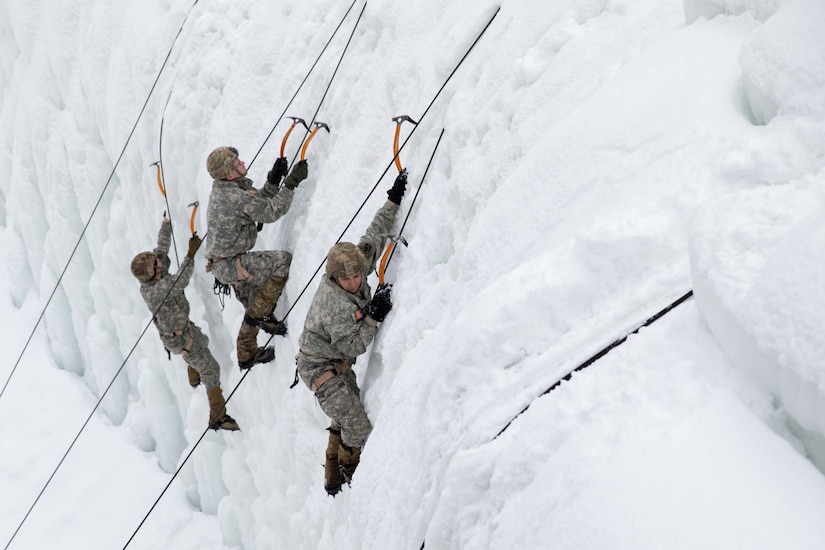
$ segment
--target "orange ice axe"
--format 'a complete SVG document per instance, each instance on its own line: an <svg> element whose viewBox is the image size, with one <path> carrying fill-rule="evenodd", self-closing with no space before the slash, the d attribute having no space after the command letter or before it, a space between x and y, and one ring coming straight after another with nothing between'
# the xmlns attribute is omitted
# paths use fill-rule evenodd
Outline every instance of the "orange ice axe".
<svg viewBox="0 0 825 550"><path fill-rule="evenodd" d="M397 243L401 243L405 246L409 246L407 241L402 235L385 235L389 238L389 242L381 258L378 271L379 281L379 286L384 285L385 275L386 268L392 253Z"/></svg>
<svg viewBox="0 0 825 550"><path fill-rule="evenodd" d="M399 151L399 145L400 129L403 122L407 121L417 126L417 122L407 115L401 115L393 118L392 119L396 124L393 147L394 159L398 172L401 173L402 169L402 165L398 155Z"/></svg>
<svg viewBox="0 0 825 550"><path fill-rule="evenodd" d="M149 166L156 166L157 177L157 181L160 191L164 197L166 197L166 193L164 185L162 179L161 166L160 161L157 161Z"/></svg>
<svg viewBox="0 0 825 550"><path fill-rule="evenodd" d="M315 121L314 124L315 126L309 135L302 148L301 153L300 160L305 160L306 151L311 141L319 129L323 128L330 134L330 129L328 125L323 122Z"/></svg>
<svg viewBox="0 0 825 550"><path fill-rule="evenodd" d="M289 116L284 118L290 118L293 121L283 137L280 148L280 157L284 157L285 149L286 144L291 133L296 125L296 124L301 123L309 132L309 128L306 123L302 118Z"/></svg>

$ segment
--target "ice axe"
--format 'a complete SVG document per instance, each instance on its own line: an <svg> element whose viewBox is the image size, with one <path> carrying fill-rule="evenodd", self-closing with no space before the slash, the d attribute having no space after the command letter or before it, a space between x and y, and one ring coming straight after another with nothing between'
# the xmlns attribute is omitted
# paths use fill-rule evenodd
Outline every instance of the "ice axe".
<svg viewBox="0 0 825 550"><path fill-rule="evenodd" d="M402 165L398 155L399 151L399 145L400 129L403 122L407 121L415 125L419 124L407 115L401 115L391 118L396 124L393 147L394 159L398 172L401 173L402 169Z"/></svg>
<svg viewBox="0 0 825 550"><path fill-rule="evenodd" d="M386 268L392 253L397 243L399 242L405 246L409 246L407 240L401 235L384 235L388 238L389 242L381 258L378 271L379 281L379 286L384 286L385 272Z"/></svg>
<svg viewBox="0 0 825 550"><path fill-rule="evenodd" d="M165 198L166 194L165 188L163 184L161 172L161 165L160 161L156 161L149 166L156 166L157 177L157 181L160 191Z"/></svg>
<svg viewBox="0 0 825 550"><path fill-rule="evenodd" d="M306 123L302 118L289 116L283 118L288 118L293 121L283 137L280 148L280 157L284 157L285 146L290 135L297 123L302 124L308 131L310 130Z"/></svg>
<svg viewBox="0 0 825 550"><path fill-rule="evenodd" d="M190 231L194 237L196 233L194 225L196 213L198 209L199 204L198 200L188 205L188 207L194 207L191 214L190 219Z"/></svg>
<svg viewBox="0 0 825 550"><path fill-rule="evenodd" d="M315 121L314 124L315 126L309 135L302 148L301 153L300 160L305 160L306 151L311 141L319 129L323 128L329 133L331 133L328 125L323 122Z"/></svg>

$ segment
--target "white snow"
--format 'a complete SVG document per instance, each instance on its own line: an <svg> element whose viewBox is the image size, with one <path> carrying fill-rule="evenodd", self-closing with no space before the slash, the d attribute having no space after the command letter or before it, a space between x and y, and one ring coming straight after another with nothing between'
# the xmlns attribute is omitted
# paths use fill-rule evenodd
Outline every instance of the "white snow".
<svg viewBox="0 0 825 550"><path fill-rule="evenodd" d="M358 0L289 108L285 108L351 2L6 0L0 4L0 304L0 414L5 421L0 444L0 543L9 548L232 550L309 549L729 549L825 549L825 335L825 239L819 219L825 205L825 5L819 0L425 0L408 3ZM330 124L307 149L310 172L286 217L260 232L257 249L289 249L294 255L290 278L276 314L288 314L289 335L275 340L277 360L240 377L233 346L243 310L233 297L221 309L201 254L187 296L222 368L222 385L241 433L204 433L208 411L204 389L190 389L181 357L168 360L127 266L137 252L153 248L163 211L173 219L177 261L186 251L191 202L201 201L194 225L203 235L210 184L204 159L215 146L235 145L261 184L290 122L278 118L284 113ZM290 389L302 322L319 279L313 276L335 239L357 240L392 184L393 116L426 114L418 126L403 125L401 158L411 182L400 213L406 217L420 184L421 190L404 231L410 246L398 250L388 271L395 305L371 349L355 366L373 430L352 486L332 500L322 489L327 420L304 385ZM692 297L548 394L555 381L692 289ZM499 6L492 24L437 98L436 93ZM153 163L162 159L168 206L158 189ZM292 160L305 134L296 127L286 149ZM423 184L422 176L443 128L444 135Z"/></svg>

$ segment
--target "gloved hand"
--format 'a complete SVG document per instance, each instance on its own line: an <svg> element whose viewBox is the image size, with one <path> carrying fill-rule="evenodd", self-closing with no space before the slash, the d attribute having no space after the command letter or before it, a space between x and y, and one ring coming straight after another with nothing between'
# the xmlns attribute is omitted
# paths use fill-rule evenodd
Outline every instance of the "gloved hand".
<svg viewBox="0 0 825 550"><path fill-rule="evenodd" d="M400 205L402 199L405 193L407 181L407 171L405 167L397 177L391 189L387 191L388 200L398 205Z"/></svg>
<svg viewBox="0 0 825 550"><path fill-rule="evenodd" d="M364 313L376 321L380 322L384 321L385 317L392 310L391 292L392 286L386 284L379 286L371 300L364 309Z"/></svg>
<svg viewBox="0 0 825 550"><path fill-rule="evenodd" d="M308 166L306 160L301 160L294 165L290 173L284 181L284 185L289 189L294 190L308 175Z"/></svg>
<svg viewBox="0 0 825 550"><path fill-rule="evenodd" d="M275 162L272 169L268 172L267 177L267 181L271 184L278 184L284 176L286 176L288 172L288 162L286 157L279 157Z"/></svg>
<svg viewBox="0 0 825 550"><path fill-rule="evenodd" d="M187 255L188 258L193 259L203 240L195 233L190 239L189 241Z"/></svg>

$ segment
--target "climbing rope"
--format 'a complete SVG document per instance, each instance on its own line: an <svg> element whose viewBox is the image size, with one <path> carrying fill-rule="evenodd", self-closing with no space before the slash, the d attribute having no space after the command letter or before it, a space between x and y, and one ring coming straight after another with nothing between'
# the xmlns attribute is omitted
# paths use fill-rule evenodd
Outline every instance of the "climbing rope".
<svg viewBox="0 0 825 550"><path fill-rule="evenodd" d="M334 38L357 1L353 0L351 4L328 40L308 71L293 95L276 121L263 141L260 147L246 168L250 168L262 151L277 126L284 117L287 111L320 60L326 50ZM366 8L366 1L363 7ZM362 14L364 10L362 7Z"/></svg>
<svg viewBox="0 0 825 550"><path fill-rule="evenodd" d="M190 13L199 0L195 0L187 12L161 66L155 79L123 146L107 180L93 208L91 213L70 254L67 262L56 282L35 324L0 393L0 399L4 394L10 381L19 366L20 362L58 289L77 250L106 192L125 153L126 148L134 135L137 126L141 118L172 53L173 48L179 37Z"/></svg>
<svg viewBox="0 0 825 550"><path fill-rule="evenodd" d="M151 318L144 328L137 340L124 359L122 363L108 385L103 392L64 454L33 502L22 520L12 535L5 547L7 549L27 519L56 474L95 413L98 409L124 367L144 335L152 324L156 315L178 283L179 278L176 278L169 290L161 302L152 314ZM186 262L193 261L187 257Z"/></svg>
<svg viewBox="0 0 825 550"><path fill-rule="evenodd" d="M177 267L179 268L180 266L174 231L174 225L171 224L171 211L165 185L166 179L163 160L163 131L166 113L172 94L173 88L170 92L165 103L161 118L158 141L158 156L159 160L153 164L157 165L157 177L159 186L163 194L166 204L167 212L169 212L172 244Z"/></svg>
<svg viewBox="0 0 825 550"><path fill-rule="evenodd" d="M413 198L398 234L400 237L402 234L412 211L434 158L445 131L442 127L442 129L432 153ZM381 272L384 272L389 264L395 252L395 247L391 247L387 260L384 262L384 266ZM382 276L382 283L383 281L383 274Z"/></svg>
<svg viewBox="0 0 825 550"><path fill-rule="evenodd" d="M207 427L192 447L187 455L180 463L178 467L171 477L169 481L148 511L135 530L124 546L124 550L129 545L157 505L166 492L190 458L199 444L203 439L210 428ZM345 46L330 80L319 104L313 116L313 120L317 115L332 84L346 52L347 52L352 39L363 15L367 3L365 3L354 26L351 34ZM252 369L247 369L241 378L229 394L225 399L225 405L229 403L231 399ZM343 18L341 22L336 28L333 35L337 32L343 22ZM300 88L306 80L306 77L299 87ZM296 94L290 100L290 104L294 99ZM258 152L259 153L263 148L263 144ZM267 138L272 135L272 130ZM288 107L283 110L284 114ZM350 10L346 10L348 15ZM302 146L298 149L304 149ZM311 71L315 64L312 65ZM317 132L318 126L315 127ZM279 120L283 117L283 113ZM344 19L347 18L345 14ZM252 162L249 163L251 167Z"/></svg>
<svg viewBox="0 0 825 550"><path fill-rule="evenodd" d="M381 174L374 185L341 233L336 240L336 243L340 241L346 233L379 185L383 178L396 161L400 153L404 148L412 137L416 130L420 127L420 123L426 116L444 89L482 37L494 20L500 10L500 6L493 14L440 87L422 114L418 119L418 124L413 129L395 153L395 154ZM308 280L296 299L286 313L283 319L286 319L289 314L312 283L315 277L324 265L325 259L323 259Z"/></svg>

